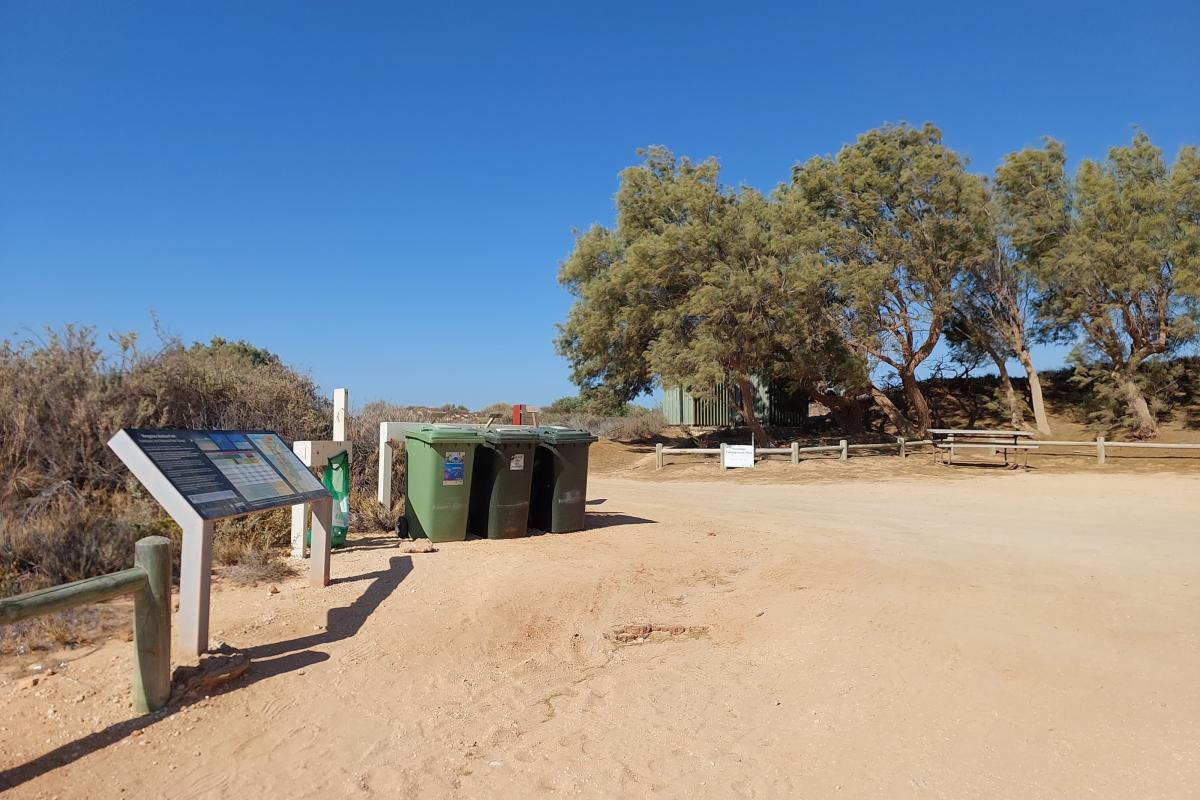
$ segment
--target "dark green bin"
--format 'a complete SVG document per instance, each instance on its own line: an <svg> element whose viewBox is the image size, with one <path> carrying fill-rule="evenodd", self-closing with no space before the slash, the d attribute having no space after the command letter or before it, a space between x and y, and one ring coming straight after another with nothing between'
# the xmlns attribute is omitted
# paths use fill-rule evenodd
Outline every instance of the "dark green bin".
<svg viewBox="0 0 1200 800"><path fill-rule="evenodd" d="M530 494L536 450L542 438L533 428L515 426L482 429L483 442L476 450L472 485L469 530L474 534L492 539L505 539L526 536L528 532Z"/></svg>
<svg viewBox="0 0 1200 800"><path fill-rule="evenodd" d="M557 427L541 427L536 429L541 441L534 458L530 505L530 526L546 532L557 533L583 530L585 521L589 446L598 439L585 430Z"/></svg>
<svg viewBox="0 0 1200 800"><path fill-rule="evenodd" d="M482 438L476 428L429 427L404 431L407 464L405 474L405 516L408 536L425 537L434 542L463 541L466 536L475 451Z"/></svg>

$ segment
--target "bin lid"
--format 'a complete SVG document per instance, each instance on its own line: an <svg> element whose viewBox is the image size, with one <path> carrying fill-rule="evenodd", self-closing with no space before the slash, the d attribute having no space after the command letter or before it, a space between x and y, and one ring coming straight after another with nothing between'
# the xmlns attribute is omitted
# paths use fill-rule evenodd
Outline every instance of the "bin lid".
<svg viewBox="0 0 1200 800"><path fill-rule="evenodd" d="M543 441L554 444L563 443L592 443L599 440L587 430L553 426L544 426L535 429Z"/></svg>
<svg viewBox="0 0 1200 800"><path fill-rule="evenodd" d="M404 438L413 438L428 443L477 443L483 440L478 429L463 427L445 427L430 427L415 429L407 429L403 431Z"/></svg>
<svg viewBox="0 0 1200 800"><path fill-rule="evenodd" d="M535 443L541 440L538 430L527 426L499 426L480 430L481 435L488 443Z"/></svg>

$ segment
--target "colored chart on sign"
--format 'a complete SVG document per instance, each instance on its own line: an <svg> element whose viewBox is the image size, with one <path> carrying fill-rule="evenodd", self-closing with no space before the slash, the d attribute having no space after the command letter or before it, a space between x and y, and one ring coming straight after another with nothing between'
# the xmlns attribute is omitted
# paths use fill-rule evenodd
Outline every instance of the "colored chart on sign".
<svg viewBox="0 0 1200 800"><path fill-rule="evenodd" d="M234 451L206 453L208 457L244 499L252 501L295 494L292 486L256 452Z"/></svg>
<svg viewBox="0 0 1200 800"><path fill-rule="evenodd" d="M302 464L275 433L267 434L248 434L248 437L253 443L281 473L297 491L316 491L322 488L321 484L307 467Z"/></svg>

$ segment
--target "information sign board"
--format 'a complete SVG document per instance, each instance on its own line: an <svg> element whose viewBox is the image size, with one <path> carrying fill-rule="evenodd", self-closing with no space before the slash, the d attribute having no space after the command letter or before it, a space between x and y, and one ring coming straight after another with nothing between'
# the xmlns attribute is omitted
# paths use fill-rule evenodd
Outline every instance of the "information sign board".
<svg viewBox="0 0 1200 800"><path fill-rule="evenodd" d="M726 445L724 449L724 468L754 468L754 451L755 449L753 445Z"/></svg>
<svg viewBox="0 0 1200 800"><path fill-rule="evenodd" d="M148 458L166 480L203 520L213 520L328 498L328 492L275 432L269 431L190 430L177 429L123 429L113 441L123 436Z"/></svg>

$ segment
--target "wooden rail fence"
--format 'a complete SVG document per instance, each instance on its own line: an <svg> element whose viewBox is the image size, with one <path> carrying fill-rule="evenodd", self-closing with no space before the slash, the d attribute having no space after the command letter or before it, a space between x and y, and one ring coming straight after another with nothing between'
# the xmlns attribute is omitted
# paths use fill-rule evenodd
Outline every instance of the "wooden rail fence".
<svg viewBox="0 0 1200 800"><path fill-rule="evenodd" d="M168 702L171 688L170 660L171 580L170 540L160 536L149 536L136 541L133 568L0 599L0 624L9 624L46 614L129 594L134 595L134 648L133 703L136 710L145 713L160 709Z"/></svg>
<svg viewBox="0 0 1200 800"><path fill-rule="evenodd" d="M847 460L851 450L883 450L896 449L901 458L906 457L909 448L933 445L930 440L907 441L902 437L897 437L896 442L861 443L850 444L844 439L837 445L802 447L795 441L789 447L755 448L755 455L790 455L792 464L799 464L801 453L838 453L839 460ZM1108 448L1136 448L1178 450L1200 450L1200 444L1173 443L1111 442L1098 436L1096 440L1072 441L1030 439L1030 443L1042 447L1094 448L1098 464L1105 464ZM691 448L669 447L657 442L655 446L656 469L662 469L665 464L665 456L672 454L684 454L719 455L724 466L724 444L716 448Z"/></svg>

